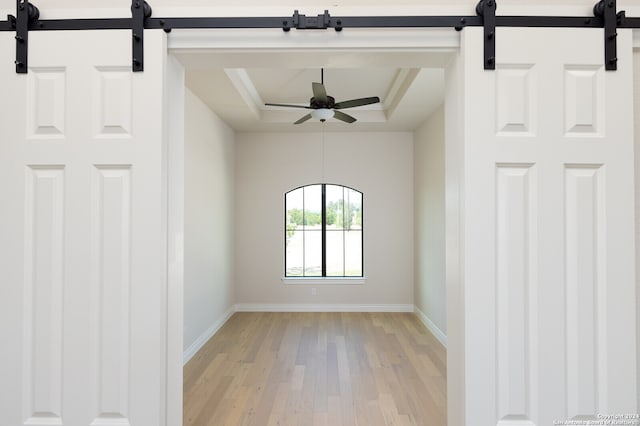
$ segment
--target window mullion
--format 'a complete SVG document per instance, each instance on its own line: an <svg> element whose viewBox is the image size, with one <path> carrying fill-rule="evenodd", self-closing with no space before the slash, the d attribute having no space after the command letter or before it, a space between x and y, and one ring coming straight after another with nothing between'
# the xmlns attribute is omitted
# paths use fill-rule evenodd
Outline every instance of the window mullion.
<svg viewBox="0 0 640 426"><path fill-rule="evenodd" d="M326 207L326 185L322 183L322 187L321 196L322 197L321 204L321 229L322 236L321 240L322 250L322 270L321 274L323 278L327 276L327 264L326 241L326 234L327 230L326 223L327 216Z"/></svg>
<svg viewBox="0 0 640 426"><path fill-rule="evenodd" d="M343 217L342 226L342 240L343 244L342 253L343 254L342 259L342 266L343 276L347 275L346 274L346 233L347 221L346 212L348 204L346 200L346 195L348 193L343 186L342 189L342 213Z"/></svg>
<svg viewBox="0 0 640 426"><path fill-rule="evenodd" d="M303 259L302 264L302 275L306 277L306 186L303 190L302 214L302 238L303 236L302 255Z"/></svg>

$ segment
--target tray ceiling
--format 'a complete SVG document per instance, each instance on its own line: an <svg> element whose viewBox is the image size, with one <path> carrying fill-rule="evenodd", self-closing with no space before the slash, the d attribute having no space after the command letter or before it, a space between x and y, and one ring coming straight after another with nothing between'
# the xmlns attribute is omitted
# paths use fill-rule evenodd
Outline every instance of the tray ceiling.
<svg viewBox="0 0 640 426"><path fill-rule="evenodd" d="M307 106L312 95L311 83L321 81L320 68L291 68L284 66L246 68L238 67L231 68L201 67L190 69L187 65L186 86L210 107L217 115L237 131L316 131L321 124L311 121L298 125L291 124L309 111L302 109L265 106L266 102ZM444 70L436 68L398 67L389 62L389 66L336 68L324 68L324 83L328 93L338 101L374 96L380 97L381 103L343 110L359 120L351 125L330 119L325 126L328 130L381 131L411 131L417 127L442 103L444 94Z"/></svg>

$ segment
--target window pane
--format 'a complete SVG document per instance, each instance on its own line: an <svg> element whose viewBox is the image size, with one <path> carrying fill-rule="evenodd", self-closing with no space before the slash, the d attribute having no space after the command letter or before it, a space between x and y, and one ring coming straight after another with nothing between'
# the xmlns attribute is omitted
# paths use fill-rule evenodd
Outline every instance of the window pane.
<svg viewBox="0 0 640 426"><path fill-rule="evenodd" d="M345 187L345 229L349 230L356 229L362 229L362 194L359 192Z"/></svg>
<svg viewBox="0 0 640 426"><path fill-rule="evenodd" d="M327 225L327 229L343 229L344 223L344 187L333 185L326 185L326 205Z"/></svg>
<svg viewBox="0 0 640 426"><path fill-rule="evenodd" d="M293 230L287 232L286 249L286 276L303 276L304 254L304 245L303 230Z"/></svg>
<svg viewBox="0 0 640 426"><path fill-rule="evenodd" d="M301 229L303 222L303 198L304 192L303 188L299 188L286 194L285 203L286 201L286 224L289 225L287 229L294 228L294 229L299 228Z"/></svg>
<svg viewBox="0 0 640 426"><path fill-rule="evenodd" d="M322 211L322 198L321 185L313 185L304 187L304 223L305 229L313 229L317 230L321 229Z"/></svg>
<svg viewBox="0 0 640 426"><path fill-rule="evenodd" d="M354 230L345 232L345 276L363 276L362 267L362 231L358 230Z"/></svg>
<svg viewBox="0 0 640 426"><path fill-rule="evenodd" d="M327 268L327 276L344 276L344 231L335 230L333 231L327 231L326 246Z"/></svg>
<svg viewBox="0 0 640 426"><path fill-rule="evenodd" d="M303 200L304 192L303 187L286 193L285 200L286 215L285 230L286 258L285 273L286 276L303 276L304 249L302 227L303 229Z"/></svg>
<svg viewBox="0 0 640 426"><path fill-rule="evenodd" d="M304 231L304 276L322 276L322 234L321 230L311 230L309 231Z"/></svg>

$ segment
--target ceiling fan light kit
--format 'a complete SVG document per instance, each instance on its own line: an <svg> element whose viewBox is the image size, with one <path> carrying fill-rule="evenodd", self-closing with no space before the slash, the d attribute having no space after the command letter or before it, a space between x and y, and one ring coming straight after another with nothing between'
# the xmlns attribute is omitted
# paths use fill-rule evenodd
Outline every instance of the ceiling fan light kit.
<svg viewBox="0 0 640 426"><path fill-rule="evenodd" d="M329 119L334 117L334 111L330 109L324 108L320 108L311 111L311 116L315 119L320 120L318 121L324 122Z"/></svg>

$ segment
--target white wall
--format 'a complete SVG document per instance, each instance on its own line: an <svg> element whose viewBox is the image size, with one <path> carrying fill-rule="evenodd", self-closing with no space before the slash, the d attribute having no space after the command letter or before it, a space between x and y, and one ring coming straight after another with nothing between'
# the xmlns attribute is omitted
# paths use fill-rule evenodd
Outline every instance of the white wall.
<svg viewBox="0 0 640 426"><path fill-rule="evenodd" d="M281 0L274 2L265 2L261 0L241 0L216 2L214 7L209 0L155 0L152 5L154 16L290 16L292 10L297 9L309 16L314 16L321 7L328 8L332 15L346 16L367 14L374 15L396 14L403 15L474 15L477 0L405 0L401 2L391 3L383 0L351 1L339 2L339 8L332 7L333 3L308 0ZM41 13L47 19L63 18L130 17L130 3L125 0L112 0L108 2L101 0L40 0L37 4ZM548 14L590 16L595 0L539 0L528 2L517 0L503 0L500 7L505 15L522 14ZM627 16L638 16L634 11L638 9L637 0L618 0L617 10L628 10ZM15 14L15 2L5 1L0 3L0 16L4 17L8 14Z"/></svg>
<svg viewBox="0 0 640 426"><path fill-rule="evenodd" d="M323 178L322 134L279 133L275 134L238 134L236 142L237 167L236 182L236 238L236 296L238 304L413 304L413 139L411 133L326 133L325 138L325 169ZM317 296L312 296L310 285L283 284L284 266L284 193L294 188L323 181L352 187L364 192L364 256L366 283L361 285L317 285Z"/></svg>
<svg viewBox="0 0 640 426"><path fill-rule="evenodd" d="M215 332L229 313L234 303L234 230L235 151L234 132L201 102L197 97L187 90L185 102L185 240L184 303L184 349L189 355Z"/></svg>
<svg viewBox="0 0 640 426"><path fill-rule="evenodd" d="M445 265L445 199L444 136L444 107L440 106L414 134L414 192L415 218L414 222L415 234L415 282L414 297L416 308L424 315L432 331L442 340L446 333L446 288Z"/></svg>

